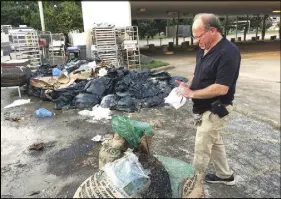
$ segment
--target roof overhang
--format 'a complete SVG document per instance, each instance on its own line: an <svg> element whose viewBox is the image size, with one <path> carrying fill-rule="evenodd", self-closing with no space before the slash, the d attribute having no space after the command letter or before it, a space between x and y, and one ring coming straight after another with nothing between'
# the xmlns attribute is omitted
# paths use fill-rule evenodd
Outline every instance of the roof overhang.
<svg viewBox="0 0 281 199"><path fill-rule="evenodd" d="M210 1L130 1L131 7L132 19L158 19L177 18L177 13L179 12L181 18L186 18L191 17L198 13L213 13L220 16L244 16L248 14L249 16L258 14L262 15L266 14L272 16L280 16L280 13L273 13L274 10L280 10L280 1L218 1L214 1L208 0Z"/></svg>

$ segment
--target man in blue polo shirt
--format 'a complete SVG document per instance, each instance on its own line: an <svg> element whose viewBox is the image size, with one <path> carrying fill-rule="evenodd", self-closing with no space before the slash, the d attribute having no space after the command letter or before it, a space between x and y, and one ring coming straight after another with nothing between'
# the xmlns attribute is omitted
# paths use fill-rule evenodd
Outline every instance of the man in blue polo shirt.
<svg viewBox="0 0 281 199"><path fill-rule="evenodd" d="M220 132L227 120L229 115L233 109L232 102L234 98L236 83L239 73L241 57L238 47L226 39L222 34L219 19L213 14L202 13L195 16L192 28L193 37L200 47L197 53L196 60L196 68L193 76L187 84L181 83L179 87L180 94L188 98L191 98L193 102L193 112L196 117L196 124L197 128L194 153L193 166L201 176L201 180L211 160L217 173L205 175L205 181L213 183L223 183L232 186L235 182L233 172L229 167L223 142Z"/></svg>

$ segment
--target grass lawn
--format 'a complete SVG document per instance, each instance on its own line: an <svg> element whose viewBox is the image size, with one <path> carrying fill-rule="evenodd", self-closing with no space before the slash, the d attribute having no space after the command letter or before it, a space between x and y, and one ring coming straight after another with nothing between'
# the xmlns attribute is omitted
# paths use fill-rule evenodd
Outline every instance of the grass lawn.
<svg viewBox="0 0 281 199"><path fill-rule="evenodd" d="M164 62L156 60L153 60L150 64L146 64L145 66L145 64L141 64L141 67L144 68L150 68L148 69L156 68L169 65L169 63Z"/></svg>

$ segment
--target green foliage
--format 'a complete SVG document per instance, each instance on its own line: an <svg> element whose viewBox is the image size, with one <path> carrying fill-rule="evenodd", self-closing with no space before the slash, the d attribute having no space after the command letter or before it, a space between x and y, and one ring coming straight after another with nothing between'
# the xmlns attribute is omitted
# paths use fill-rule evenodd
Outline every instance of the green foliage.
<svg viewBox="0 0 281 199"><path fill-rule="evenodd" d="M156 60L154 60L149 64L144 65L146 64L142 64L142 67L145 68L150 68L148 69L156 68L169 65L169 63L164 62Z"/></svg>
<svg viewBox="0 0 281 199"><path fill-rule="evenodd" d="M78 29L81 31L83 30L83 22L82 15L81 2L71 1L43 1L43 7L45 26L46 31L50 31L53 33L60 33L58 32L66 33L71 30ZM38 3L37 1L17 1L19 2L11 1L1 1L1 25L8 25L17 26L23 24L30 26L36 29L41 29L41 24Z"/></svg>

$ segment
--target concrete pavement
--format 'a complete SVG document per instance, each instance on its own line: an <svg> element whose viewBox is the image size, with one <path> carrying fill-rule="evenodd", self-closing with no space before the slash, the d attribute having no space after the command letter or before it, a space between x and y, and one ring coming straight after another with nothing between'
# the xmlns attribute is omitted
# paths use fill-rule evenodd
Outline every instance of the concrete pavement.
<svg viewBox="0 0 281 199"><path fill-rule="evenodd" d="M72 197L78 186L98 168L98 154L101 144L90 141L94 136L100 134L112 133L111 122L88 123L84 117L78 115L78 110L54 110L54 104L31 96L31 104L3 110L3 107L18 98L16 90L1 90L1 197L32 197L36 198L53 197ZM246 52L242 55L249 58L242 60L241 71L237 87L237 94L234 102L236 107L223 134L230 165L235 172L237 182L236 186L215 185L205 184L208 198L239 198L243 197L264 198L268 197L280 198L280 127L265 119L266 118L280 123L280 75L280 54L276 53L276 44L267 48L258 46L253 47L255 52ZM159 129L154 129L154 136L152 146L152 153L177 158L190 163L192 162L196 129L192 125L192 115L191 111L192 103L188 103L178 110L168 107L163 107L147 109L143 109L136 114L137 119L148 122L159 120L163 122L163 127ZM176 68L168 72L176 75L190 76L194 71L194 52L184 53L172 56L158 55L154 58L173 64ZM55 117L40 119L35 117L34 111L42 106L56 113ZM29 151L27 146L39 141L45 142L46 149L42 151ZM18 123L5 120L5 115L14 114L23 116L25 120ZM113 112L118 115L128 115L121 112ZM208 171L213 171L211 164ZM256 52L262 53L258 58ZM258 114L264 118L258 118ZM36 191L35 195L29 196Z"/></svg>

